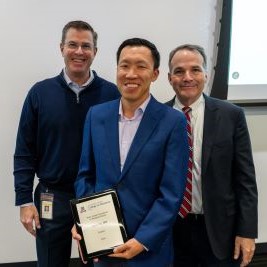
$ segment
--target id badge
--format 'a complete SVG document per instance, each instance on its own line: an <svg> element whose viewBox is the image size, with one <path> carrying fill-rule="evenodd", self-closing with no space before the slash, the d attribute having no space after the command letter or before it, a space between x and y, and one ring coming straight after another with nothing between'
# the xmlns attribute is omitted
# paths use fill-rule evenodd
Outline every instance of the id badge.
<svg viewBox="0 0 267 267"><path fill-rule="evenodd" d="M54 194L50 193L41 193L40 197L41 209L41 218L44 219L52 220L53 218L53 204Z"/></svg>

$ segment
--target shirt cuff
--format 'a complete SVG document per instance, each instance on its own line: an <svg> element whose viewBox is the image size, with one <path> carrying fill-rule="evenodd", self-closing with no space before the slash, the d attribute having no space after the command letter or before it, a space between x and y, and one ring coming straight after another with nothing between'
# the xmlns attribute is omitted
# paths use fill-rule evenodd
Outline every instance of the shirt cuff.
<svg viewBox="0 0 267 267"><path fill-rule="evenodd" d="M22 207L33 206L35 204L32 202L28 203L25 203L19 206Z"/></svg>

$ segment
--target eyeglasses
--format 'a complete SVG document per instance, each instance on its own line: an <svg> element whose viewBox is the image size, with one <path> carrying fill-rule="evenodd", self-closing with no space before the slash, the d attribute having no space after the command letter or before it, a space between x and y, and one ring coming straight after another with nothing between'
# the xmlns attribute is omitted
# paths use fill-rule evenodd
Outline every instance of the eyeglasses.
<svg viewBox="0 0 267 267"><path fill-rule="evenodd" d="M63 44L69 49L74 51L75 50L79 49L80 46L83 52L84 50L85 52L89 51L93 49L93 45L89 43L85 43L81 44L81 45L75 42L70 42Z"/></svg>

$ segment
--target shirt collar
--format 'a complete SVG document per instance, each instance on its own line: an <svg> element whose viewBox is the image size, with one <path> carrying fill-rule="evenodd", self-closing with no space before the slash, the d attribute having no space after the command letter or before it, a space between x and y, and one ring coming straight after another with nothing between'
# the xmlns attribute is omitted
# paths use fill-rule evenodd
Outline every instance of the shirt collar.
<svg viewBox="0 0 267 267"><path fill-rule="evenodd" d="M63 68L63 75L65 80L68 85L74 84L77 85L76 83L72 81L68 75L67 76L66 68ZM90 71L90 75L89 79L82 85L78 87L82 87L82 88L87 86L92 82L94 78L94 74L92 70L90 68L89 73Z"/></svg>
<svg viewBox="0 0 267 267"><path fill-rule="evenodd" d="M199 98L193 103L190 106L190 107L192 110L192 111L196 110L199 106L200 105L204 102L204 98L202 93ZM179 100L177 96L175 98L174 107L180 110L182 110L183 107L185 107Z"/></svg>
<svg viewBox="0 0 267 267"><path fill-rule="evenodd" d="M151 98L151 95L149 95L147 99L135 110L134 116L131 120L136 118L137 116L142 114L144 113L147 106ZM120 99L119 112L119 117L122 119L126 119L128 118L124 117L122 107L122 103Z"/></svg>

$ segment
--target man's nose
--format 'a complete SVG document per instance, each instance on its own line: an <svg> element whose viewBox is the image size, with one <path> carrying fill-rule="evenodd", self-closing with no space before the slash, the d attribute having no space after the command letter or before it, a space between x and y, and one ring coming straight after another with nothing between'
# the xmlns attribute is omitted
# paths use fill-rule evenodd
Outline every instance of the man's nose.
<svg viewBox="0 0 267 267"><path fill-rule="evenodd" d="M127 78L135 78L137 74L136 73L136 69L133 67L132 67L128 69L128 71L126 75Z"/></svg>
<svg viewBox="0 0 267 267"><path fill-rule="evenodd" d="M75 53L82 54L83 52L82 46L80 45L78 45L75 51Z"/></svg>
<svg viewBox="0 0 267 267"><path fill-rule="evenodd" d="M192 80L192 73L190 71L186 71L184 74L184 80Z"/></svg>

